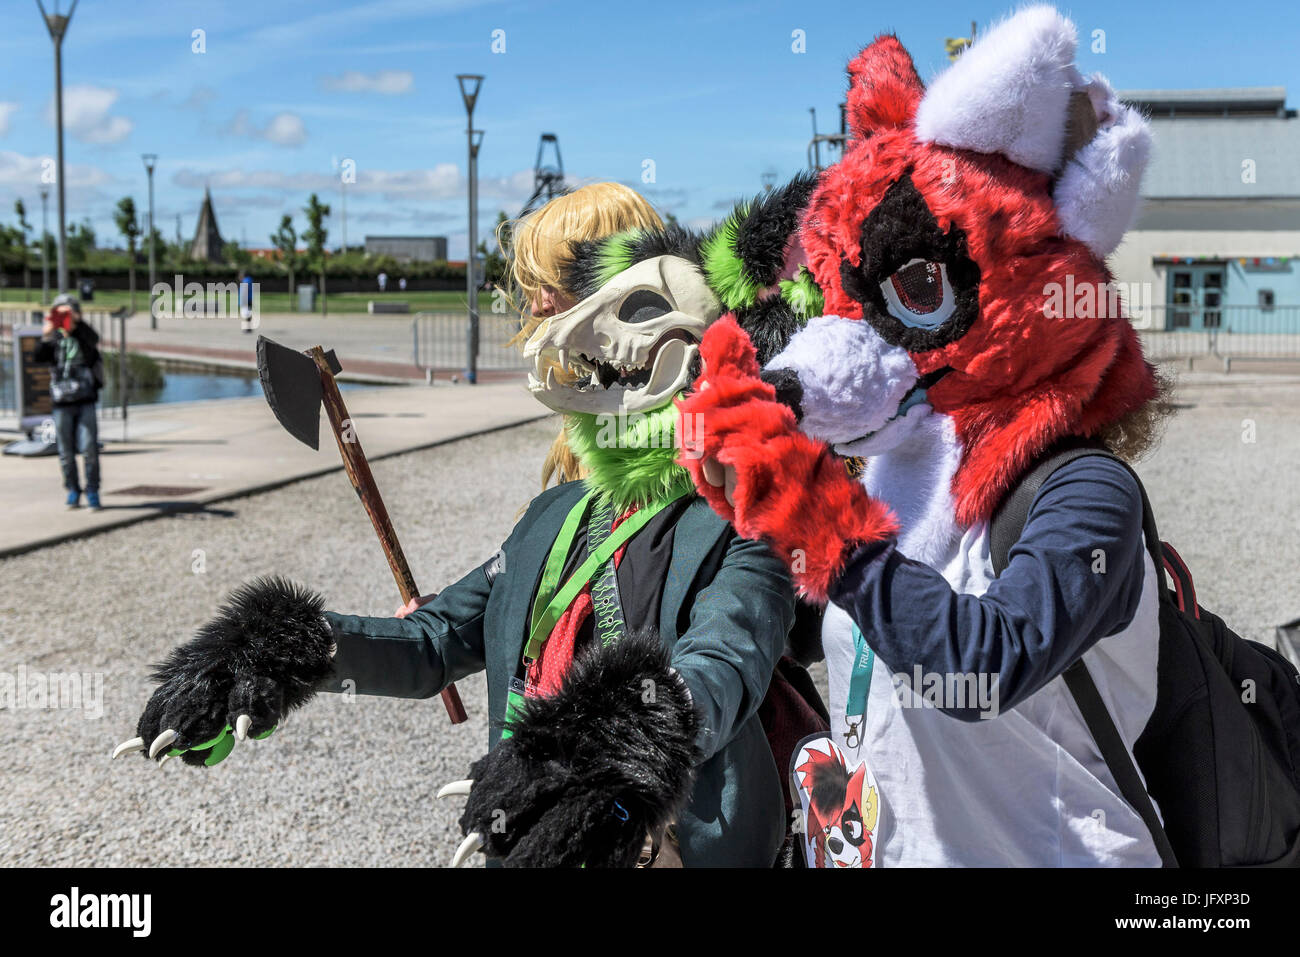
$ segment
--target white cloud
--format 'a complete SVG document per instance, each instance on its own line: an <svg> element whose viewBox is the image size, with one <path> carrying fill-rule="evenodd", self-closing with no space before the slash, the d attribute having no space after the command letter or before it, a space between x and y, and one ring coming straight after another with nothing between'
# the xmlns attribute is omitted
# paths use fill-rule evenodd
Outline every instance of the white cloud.
<svg viewBox="0 0 1300 957"><path fill-rule="evenodd" d="M264 140L280 146L293 147L300 146L308 138L305 126L300 116L290 112L281 112L274 114L264 127L259 127L253 123L247 110L240 110L226 129L232 135Z"/></svg>
<svg viewBox="0 0 1300 957"><path fill-rule="evenodd" d="M430 169L410 170L375 170L362 167L357 170L357 182L348 186L349 195L377 195L385 200L445 200L463 198L465 189L465 179L458 165L447 161ZM201 188L208 185L214 190L256 189L304 193L313 191L331 194L339 189L338 175L327 172L287 172L241 168L214 170L187 167L179 170L171 181L182 188ZM509 207L521 205L530 195L533 185L533 171L527 168L503 177L480 177L480 195L482 199Z"/></svg>
<svg viewBox="0 0 1300 957"><path fill-rule="evenodd" d="M400 95L410 93L414 89L413 72L406 70L383 70L370 74L349 69L338 76L324 76L321 81L326 90L339 92L372 93L387 95Z"/></svg>
<svg viewBox="0 0 1300 957"><path fill-rule="evenodd" d="M281 112L273 116L262 134L264 138L275 144L283 146L299 146L306 140L306 131L302 119L298 115L287 112Z"/></svg>
<svg viewBox="0 0 1300 957"><path fill-rule="evenodd" d="M19 104L12 102L4 102L0 101L0 136L8 135L10 123L10 118L19 108Z"/></svg>
<svg viewBox="0 0 1300 957"><path fill-rule="evenodd" d="M53 158L48 156L29 156L12 151L0 150L0 186L22 189L38 190L42 184L42 173L52 168ZM69 190L96 187L111 181L112 177L97 167L80 164L65 164L66 185Z"/></svg>
<svg viewBox="0 0 1300 957"><path fill-rule="evenodd" d="M130 134L134 126L133 121L123 116L109 115L120 94L116 89L83 84L65 86L63 93L63 117L65 129L75 138L86 143L103 145L120 142ZM55 119L54 103L52 96L46 109L46 120L53 126Z"/></svg>

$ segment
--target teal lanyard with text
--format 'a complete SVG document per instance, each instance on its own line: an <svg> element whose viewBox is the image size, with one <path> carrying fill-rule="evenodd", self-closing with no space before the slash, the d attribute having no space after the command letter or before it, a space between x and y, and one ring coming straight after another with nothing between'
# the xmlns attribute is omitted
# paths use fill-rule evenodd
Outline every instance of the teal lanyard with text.
<svg viewBox="0 0 1300 957"><path fill-rule="evenodd" d="M845 742L851 748L856 748L861 740L862 727L865 721L874 661L874 652L867 644L861 631L857 625L853 623L852 630L855 651L845 712L845 719L847 728Z"/></svg>

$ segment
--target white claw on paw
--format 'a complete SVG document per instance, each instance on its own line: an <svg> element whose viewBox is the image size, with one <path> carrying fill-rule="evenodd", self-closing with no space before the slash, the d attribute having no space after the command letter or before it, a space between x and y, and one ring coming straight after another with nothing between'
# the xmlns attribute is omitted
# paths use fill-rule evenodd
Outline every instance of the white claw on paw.
<svg viewBox="0 0 1300 957"><path fill-rule="evenodd" d="M135 737L127 741L124 741L115 748L112 754L114 760L127 753L133 752L144 751L145 743L141 737Z"/></svg>
<svg viewBox="0 0 1300 957"><path fill-rule="evenodd" d="M453 781L442 787L437 793L436 798L441 799L446 797L459 796L468 796L471 792L474 781L470 779L465 780Z"/></svg>
<svg viewBox="0 0 1300 957"><path fill-rule="evenodd" d="M725 469L715 458L709 457L703 460L702 465L702 470L704 478L713 486L723 486L725 479Z"/></svg>
<svg viewBox="0 0 1300 957"><path fill-rule="evenodd" d="M455 853L451 863L451 868L459 868L476 852L482 849L484 842L482 836L477 832L470 832L461 843Z"/></svg>
<svg viewBox="0 0 1300 957"><path fill-rule="evenodd" d="M167 754L157 761L157 766L160 767L173 757L175 756L171 754Z"/></svg>
<svg viewBox="0 0 1300 957"><path fill-rule="evenodd" d="M156 757L159 752L173 743L179 736L178 732L173 729L167 729L160 733L151 745L148 754L151 759Z"/></svg>
<svg viewBox="0 0 1300 957"><path fill-rule="evenodd" d="M237 719L235 726L235 736L238 741L242 741L246 740L248 731L252 724L250 715L242 714Z"/></svg>

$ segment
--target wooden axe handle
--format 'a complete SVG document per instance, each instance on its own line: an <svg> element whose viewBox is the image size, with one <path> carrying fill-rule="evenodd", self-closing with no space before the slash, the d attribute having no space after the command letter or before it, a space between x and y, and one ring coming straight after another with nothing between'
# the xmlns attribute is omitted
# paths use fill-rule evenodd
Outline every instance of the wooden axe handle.
<svg viewBox="0 0 1300 957"><path fill-rule="evenodd" d="M316 345L308 353L318 366L322 387L322 398L348 477L375 529L404 603L408 603L419 594L411 572L347 410L322 348ZM440 693L452 724L467 721L467 715L453 682Z"/></svg>

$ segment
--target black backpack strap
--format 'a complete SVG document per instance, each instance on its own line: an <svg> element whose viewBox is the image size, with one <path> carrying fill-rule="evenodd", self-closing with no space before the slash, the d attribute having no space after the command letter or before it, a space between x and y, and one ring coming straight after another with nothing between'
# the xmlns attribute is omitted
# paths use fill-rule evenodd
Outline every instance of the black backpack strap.
<svg viewBox="0 0 1300 957"><path fill-rule="evenodd" d="M1177 860L1150 796L1107 708L1083 660L1079 659L1064 672L1063 677L1105 762L1127 803L1139 814L1150 833L1164 867L1178 867Z"/></svg>
<svg viewBox="0 0 1300 957"><path fill-rule="evenodd" d="M1052 474L1067 463L1088 455L1098 455L1111 459L1125 468L1137 484L1142 503L1144 539L1155 569L1159 576L1169 565L1145 488L1137 474L1129 464L1096 441L1071 439L1050 449L1006 496L994 512L990 521L990 556L995 574L999 576L1009 563L1009 551L1022 534L1032 505L1041 487ZM1173 601L1173 596L1165 586L1158 588L1160 601Z"/></svg>
<svg viewBox="0 0 1300 957"><path fill-rule="evenodd" d="M1110 455L1103 446L1087 443L1072 443L1049 450L1019 482L1006 497L994 512L990 524L990 553L995 574L1000 575L1009 562L1009 550L1021 536L1034 500L1041 487L1057 469L1078 458L1089 455Z"/></svg>
<svg viewBox="0 0 1300 957"><path fill-rule="evenodd" d="M1084 661L1080 658L1065 671L1062 676L1105 762L1127 803L1139 814L1151 835L1164 867L1178 867L1177 859L1148 792ZM1025 476L995 511L990 523L990 553L995 573L1000 574L1007 566L1010 550L1022 533L1035 497L1048 477L1067 463L1088 455L1100 455L1113 459L1125 467L1137 483L1142 500L1144 536L1158 576L1163 574L1165 567L1164 553L1145 488L1132 468L1100 444L1077 441L1050 451ZM1161 602L1173 600L1169 590L1162 585L1158 590Z"/></svg>

